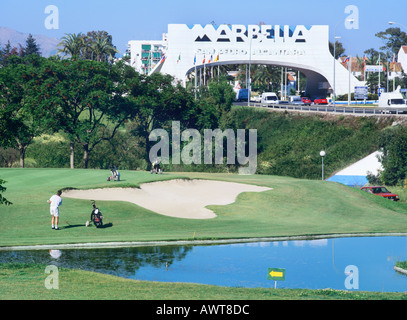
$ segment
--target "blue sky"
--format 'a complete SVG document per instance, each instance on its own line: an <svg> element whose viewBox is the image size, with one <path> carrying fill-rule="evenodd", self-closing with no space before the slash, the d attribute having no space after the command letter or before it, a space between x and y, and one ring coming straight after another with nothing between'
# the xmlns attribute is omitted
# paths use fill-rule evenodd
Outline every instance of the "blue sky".
<svg viewBox="0 0 407 320"><path fill-rule="evenodd" d="M217 24L257 24L261 22L273 25L330 25L330 40L333 40L333 29L336 27L340 40L352 55L363 55L363 51L370 48L378 49L383 43L374 34L389 27L388 21L394 21L407 26L406 0L390 0L386 1L370 0L339 0L335 1L321 0L293 0L289 1L259 0L244 1L240 0L173 0L169 1L159 0L118 0L114 1L98 0L0 0L0 26L8 27L24 33L41 34L51 37L60 38L68 33L85 33L92 30L105 30L113 36L113 41L121 53L125 51L128 40L160 40L163 33L167 32L167 25L171 23L200 24L207 24L213 21ZM59 12L59 30L50 30L45 27L44 22L48 15L44 12L47 5L55 5ZM359 29L346 29L344 23L349 16L344 9L351 4L358 9Z"/></svg>

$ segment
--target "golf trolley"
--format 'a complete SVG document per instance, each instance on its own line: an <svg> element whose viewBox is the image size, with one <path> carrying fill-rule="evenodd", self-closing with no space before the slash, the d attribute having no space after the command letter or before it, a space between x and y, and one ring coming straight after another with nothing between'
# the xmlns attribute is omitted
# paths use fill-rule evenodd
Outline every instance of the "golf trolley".
<svg viewBox="0 0 407 320"><path fill-rule="evenodd" d="M103 227L103 217L101 212L97 207L95 201L96 200L91 200L92 202L93 209L91 213L90 220L96 227L97 228L99 228ZM88 220L86 223L86 226L89 226L90 222Z"/></svg>
<svg viewBox="0 0 407 320"><path fill-rule="evenodd" d="M161 168L160 166L160 162L157 160L153 163L152 168L150 172L151 174L155 173L157 174L161 174L163 173Z"/></svg>
<svg viewBox="0 0 407 320"><path fill-rule="evenodd" d="M120 173L114 165L111 165L110 167L111 173L111 177L110 175L107 179L107 181L120 181Z"/></svg>

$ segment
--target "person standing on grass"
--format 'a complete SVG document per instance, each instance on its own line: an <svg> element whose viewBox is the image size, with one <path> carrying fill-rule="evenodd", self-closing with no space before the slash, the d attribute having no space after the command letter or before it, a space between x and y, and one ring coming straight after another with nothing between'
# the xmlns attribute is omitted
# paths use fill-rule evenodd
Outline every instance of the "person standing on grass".
<svg viewBox="0 0 407 320"><path fill-rule="evenodd" d="M62 192L61 190L58 190L57 194L52 196L48 201L48 202L50 205L50 213L52 217L51 219L52 229L58 230L59 210L59 206L62 205L62 200L61 196Z"/></svg>

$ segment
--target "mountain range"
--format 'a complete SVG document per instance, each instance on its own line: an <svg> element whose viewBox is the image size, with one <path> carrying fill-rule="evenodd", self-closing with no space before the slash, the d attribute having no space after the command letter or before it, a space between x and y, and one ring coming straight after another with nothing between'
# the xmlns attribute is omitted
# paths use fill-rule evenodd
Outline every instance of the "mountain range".
<svg viewBox="0 0 407 320"><path fill-rule="evenodd" d="M0 27L0 47L3 47L10 41L11 46L19 48L19 45L25 46L26 40L29 34L20 32L6 27ZM36 42L40 49L42 57L48 57L57 53L57 47L60 40L55 38L51 38L43 35L35 35L31 35L35 38Z"/></svg>

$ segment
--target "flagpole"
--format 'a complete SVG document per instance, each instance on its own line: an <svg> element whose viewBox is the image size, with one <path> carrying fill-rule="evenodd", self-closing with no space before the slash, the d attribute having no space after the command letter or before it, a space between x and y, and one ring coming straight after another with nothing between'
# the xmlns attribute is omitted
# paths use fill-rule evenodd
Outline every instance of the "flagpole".
<svg viewBox="0 0 407 320"><path fill-rule="evenodd" d="M378 86L378 89L380 89L380 75L381 73L379 68ZM378 61L380 67L380 53L379 55L379 60ZM378 92L379 94L379 91Z"/></svg>
<svg viewBox="0 0 407 320"><path fill-rule="evenodd" d="M253 35L250 35L249 57L249 63L248 80L248 106L250 106L250 102L251 80L251 73L250 75L251 69L251 63L252 45L252 41Z"/></svg>
<svg viewBox="0 0 407 320"><path fill-rule="evenodd" d="M363 78L366 83L366 74L365 67L366 61L366 57L364 56L363 70L364 72L364 78Z"/></svg>
<svg viewBox="0 0 407 320"><path fill-rule="evenodd" d="M204 64L204 79L203 84L205 87L206 83L206 59L204 55L204 62L203 60Z"/></svg>
<svg viewBox="0 0 407 320"><path fill-rule="evenodd" d="M394 52L393 59L393 74L394 72L393 77L393 91L395 91L395 75L396 77L395 70L396 65L395 62L395 54Z"/></svg>
<svg viewBox="0 0 407 320"><path fill-rule="evenodd" d="M349 55L348 69L349 73L349 80L348 97L348 106L350 106L351 102L351 78L352 64L351 55Z"/></svg>
<svg viewBox="0 0 407 320"><path fill-rule="evenodd" d="M196 62L195 65L195 101L197 98L197 71Z"/></svg>

